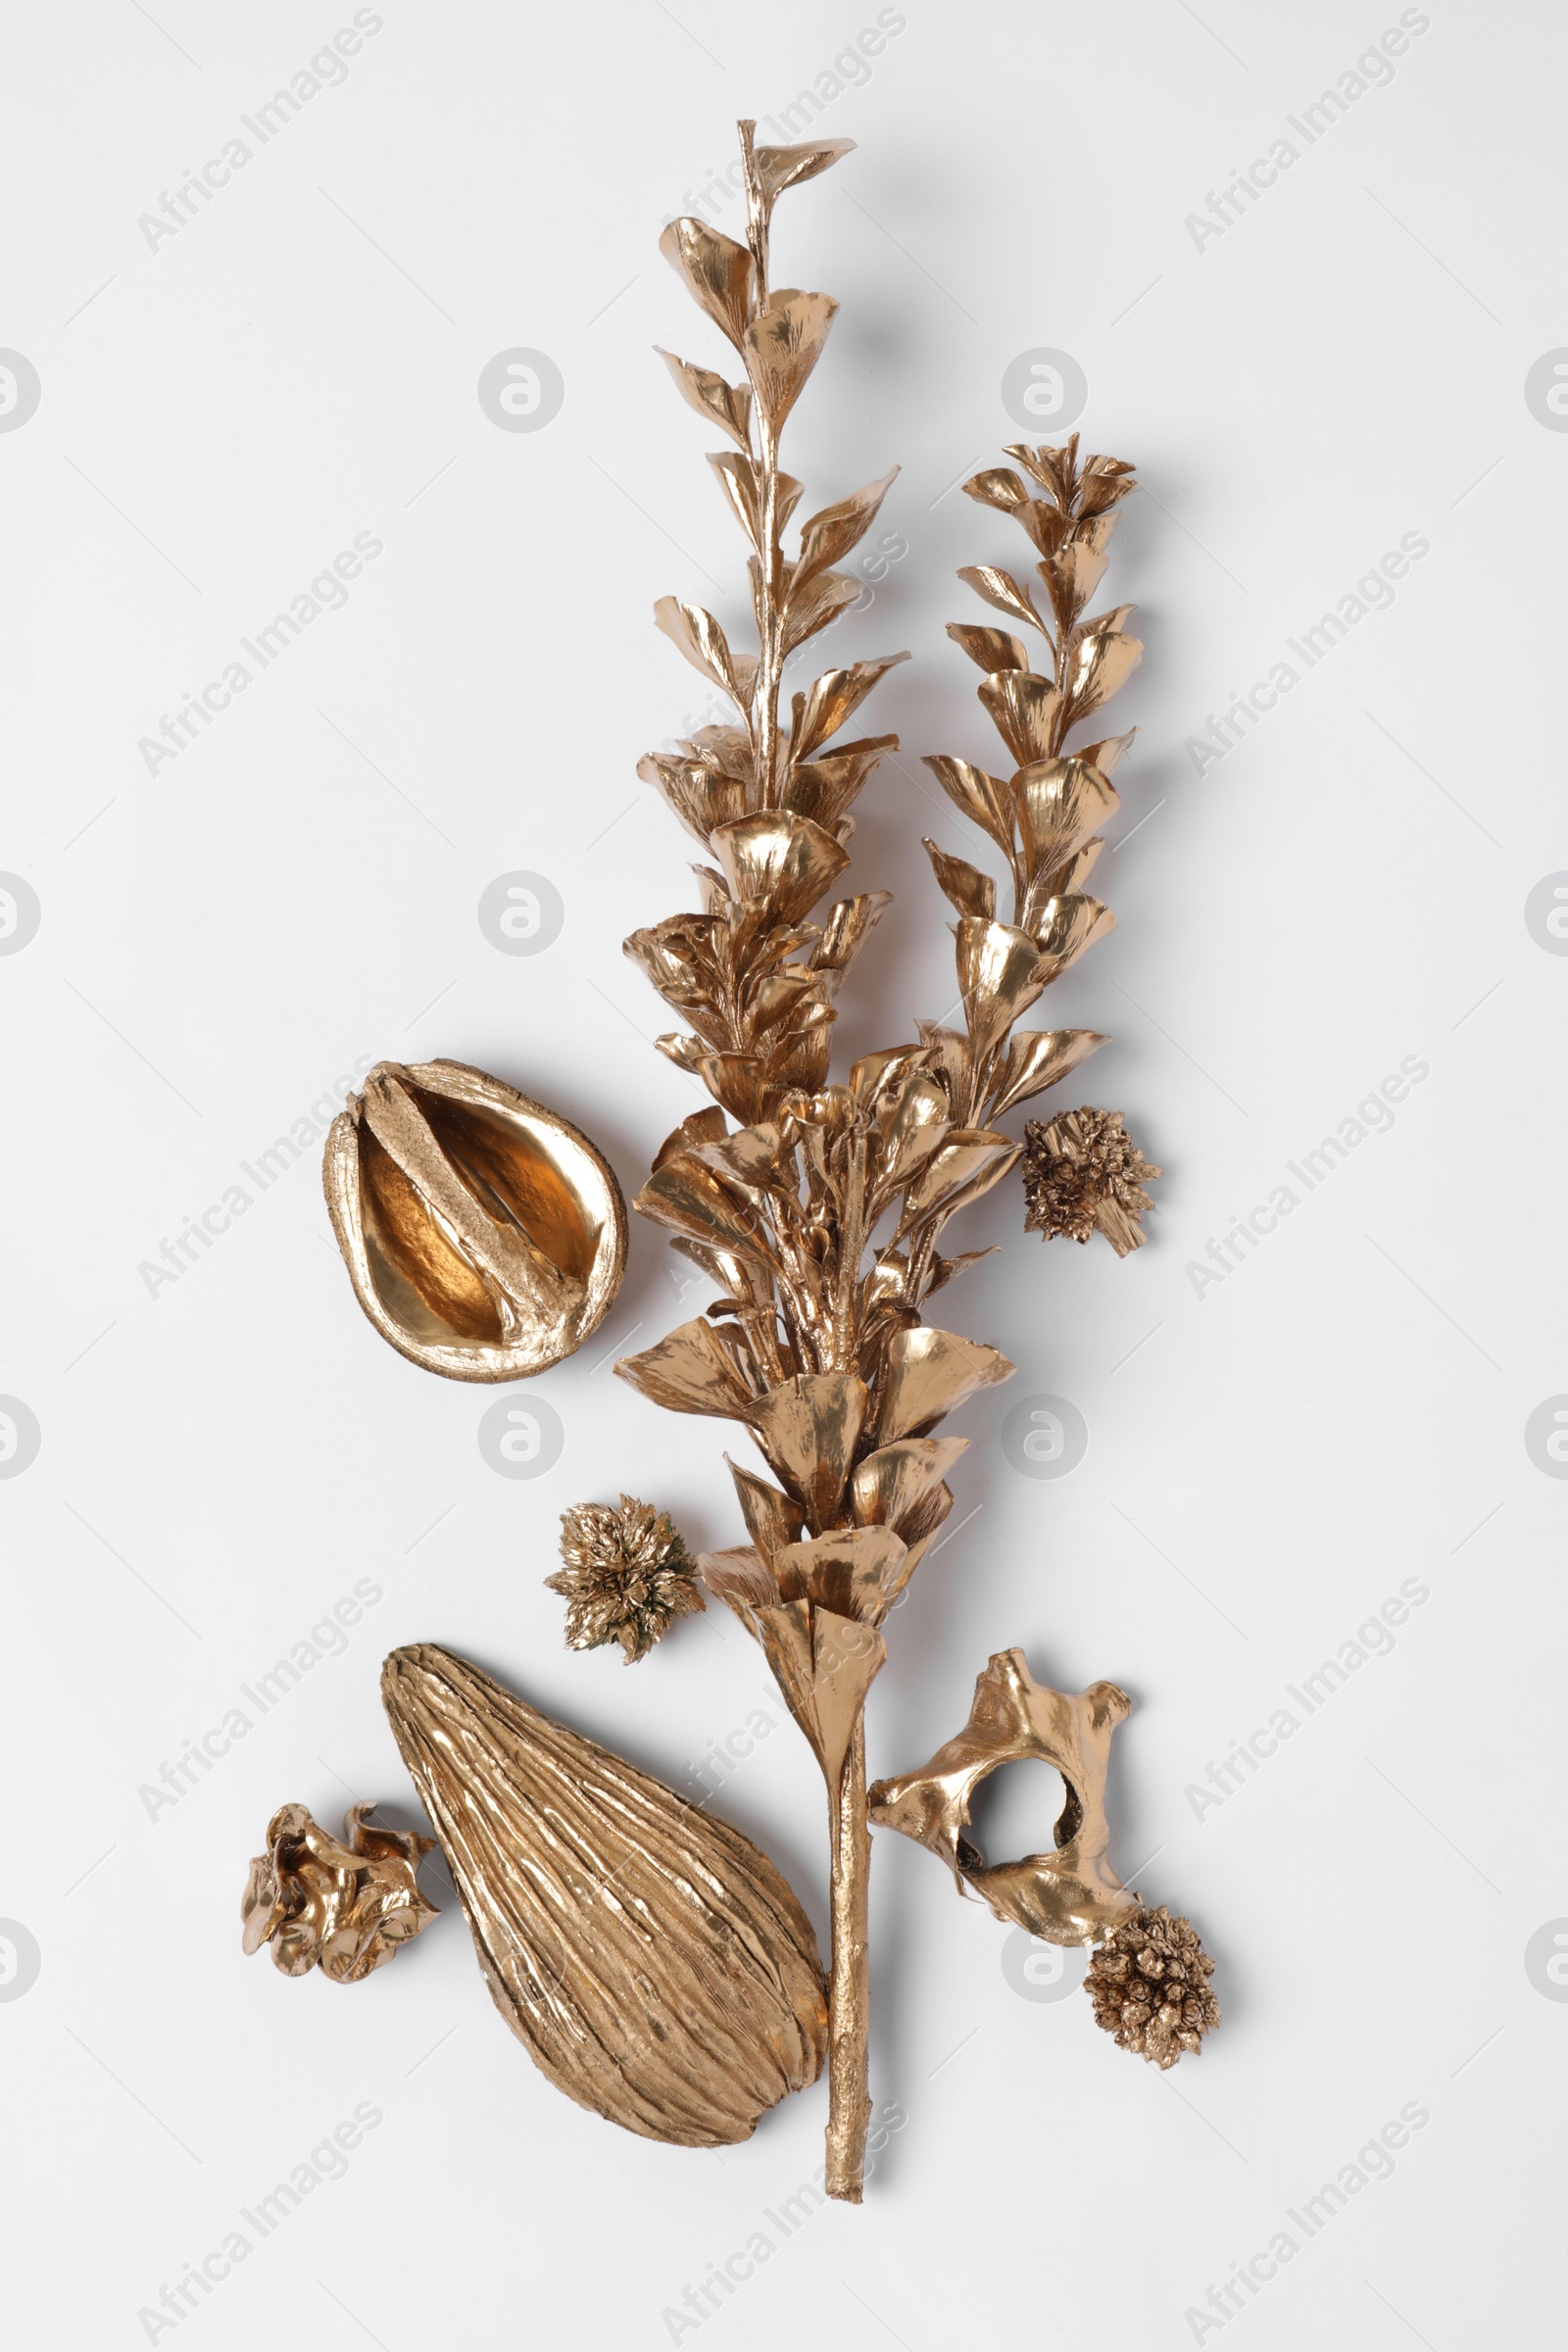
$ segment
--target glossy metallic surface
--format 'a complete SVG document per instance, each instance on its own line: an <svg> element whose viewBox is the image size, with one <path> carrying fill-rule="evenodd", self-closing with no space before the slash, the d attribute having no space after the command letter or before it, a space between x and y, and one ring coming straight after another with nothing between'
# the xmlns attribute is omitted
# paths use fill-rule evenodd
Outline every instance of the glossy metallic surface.
<svg viewBox="0 0 1568 2352"><path fill-rule="evenodd" d="M452 1060L414 1064L378 1063L328 1132L322 1182L336 1235L360 1304L382 1337L413 1362L450 1378L479 1382L510 1381L543 1370L572 1352L597 1327L612 1302L624 1270L627 1236L624 1202L604 1155L574 1126L501 1081Z"/></svg>
<svg viewBox="0 0 1568 2352"><path fill-rule="evenodd" d="M1036 1683L1021 1649L996 1653L978 1678L968 1722L917 1771L880 1782L869 1792L870 1819L924 1844L948 1863L957 1884L981 1893L997 1917L1056 1944L1095 1942L1139 1908L1137 1896L1124 1887L1108 1864L1109 1826L1103 1800L1111 1736L1132 1703L1115 1685L1102 1681L1080 1695L1057 1692ZM1067 1800L1054 1831L1054 1850L991 1865L964 1833L975 1789L1000 1765L1030 1759L1044 1761L1061 1774Z"/></svg>
<svg viewBox="0 0 1568 2352"><path fill-rule="evenodd" d="M242 1903L243 1948L250 1955L270 1943L275 1967L288 1976L302 1976L318 1965L330 1982L361 1983L438 1915L416 1886L419 1858L431 1848L431 1839L367 1825L373 1803L355 1804L346 1816L344 1843L318 1827L305 1806L295 1803L280 1808L268 1826L268 1852L252 1861Z"/></svg>

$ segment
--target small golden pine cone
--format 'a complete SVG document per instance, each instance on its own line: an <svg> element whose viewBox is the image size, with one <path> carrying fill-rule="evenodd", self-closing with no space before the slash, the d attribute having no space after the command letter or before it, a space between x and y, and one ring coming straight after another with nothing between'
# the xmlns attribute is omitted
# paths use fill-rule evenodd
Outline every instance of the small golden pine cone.
<svg viewBox="0 0 1568 2352"><path fill-rule="evenodd" d="M1221 2012L1207 1983L1214 1967L1189 1921L1161 1908L1137 1912L1117 1927L1093 1953L1085 1981L1099 2026L1112 2034L1117 2043L1167 2071L1185 2051L1198 2052L1203 2035L1219 2025Z"/></svg>
<svg viewBox="0 0 1568 2352"><path fill-rule="evenodd" d="M587 1502L563 1513L561 1549L564 1567L543 1581L567 1601L565 1645L582 1650L618 1641L629 1664L642 1658L664 1636L676 1616L702 1611L706 1605L695 1580L695 1565L669 1516L622 1493L619 1507Z"/></svg>
<svg viewBox="0 0 1568 2352"><path fill-rule="evenodd" d="M1059 1115L1050 1123L1026 1121L1022 1178L1027 1205L1025 1231L1040 1231L1047 1240L1060 1234L1086 1244L1097 1229L1103 1233L1120 1257L1141 1247L1147 1238L1139 1221L1153 1205L1144 1186L1164 1171L1145 1159L1126 1132L1122 1115L1088 1106Z"/></svg>

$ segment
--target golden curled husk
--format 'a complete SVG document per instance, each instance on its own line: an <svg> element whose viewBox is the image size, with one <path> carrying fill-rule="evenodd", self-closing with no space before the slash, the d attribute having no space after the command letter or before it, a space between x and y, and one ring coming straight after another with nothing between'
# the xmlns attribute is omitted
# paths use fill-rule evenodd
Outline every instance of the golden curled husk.
<svg viewBox="0 0 1568 2352"><path fill-rule="evenodd" d="M286 1804L274 1814L267 1832L268 1851L252 1861L242 1902L243 1947L248 1956L270 1942L274 1965L287 1976L304 1976L317 1964L332 1983L356 1984L387 1961L438 1914L416 1886L417 1863L434 1841L419 1835L368 1826L366 1817L375 1806L370 1802L355 1804L345 1816L345 1842L340 1843L318 1826L303 1804Z"/></svg>
<svg viewBox="0 0 1568 2352"><path fill-rule="evenodd" d="M1161 1908L1141 1910L1115 1928L1091 1960L1084 1984L1093 2003L1097 2023L1122 2046L1166 2071L1186 2052L1199 2053L1202 2037L1217 2027L1222 2016L1208 1982L1214 1966L1189 1921Z"/></svg>
<svg viewBox="0 0 1568 2352"><path fill-rule="evenodd" d="M818 2077L827 2044L822 1968L811 1929L788 1886L767 1858L740 1834L613 1754L544 1717L469 1663L431 1643L395 1650L383 1664L382 1699L402 1755L440 1838L495 2005L542 2071L575 2102L646 2137L706 2148L747 2139L762 2112Z"/></svg>
<svg viewBox="0 0 1568 2352"><path fill-rule="evenodd" d="M1119 1257L1142 1246L1147 1239L1139 1220L1154 1206L1144 1187L1164 1171L1146 1160L1125 1130L1122 1114L1086 1106L1046 1122L1027 1121L1021 1172L1027 1207L1025 1231L1038 1231L1047 1239L1061 1235L1086 1244L1096 1230L1103 1234Z"/></svg>
<svg viewBox="0 0 1568 2352"><path fill-rule="evenodd" d="M981 1894L999 1919L1056 1944L1094 1943L1138 1910L1138 1897L1123 1886L1108 1864L1109 1826L1103 1797L1111 1736L1132 1709L1127 1694L1108 1682L1098 1682L1081 1695L1058 1692L1035 1682L1021 1648L994 1654L978 1678L967 1724L916 1771L879 1782L867 1793L870 1820L919 1841L948 1863L957 1884ZM1054 1831L1054 1850L992 1866L963 1833L975 1788L1003 1764L1027 1759L1044 1760L1061 1775L1067 1797Z"/></svg>
<svg viewBox="0 0 1568 2352"><path fill-rule="evenodd" d="M703 1612L705 1604L686 1544L667 1515L623 1493L618 1507L594 1503L575 1506L562 1514L562 1569L544 1580L546 1587L567 1599L565 1643L581 1650L618 1642L628 1665L641 1659L665 1635L678 1615Z"/></svg>
<svg viewBox="0 0 1568 2352"><path fill-rule="evenodd" d="M359 1301L377 1332L411 1361L445 1377L475 1382L508 1382L546 1369L581 1346L607 1314L623 1277L627 1241L626 1212L616 1178L595 1145L570 1123L507 1084L465 1064L445 1059L413 1065L378 1063L328 1131L322 1184L336 1236Z"/></svg>

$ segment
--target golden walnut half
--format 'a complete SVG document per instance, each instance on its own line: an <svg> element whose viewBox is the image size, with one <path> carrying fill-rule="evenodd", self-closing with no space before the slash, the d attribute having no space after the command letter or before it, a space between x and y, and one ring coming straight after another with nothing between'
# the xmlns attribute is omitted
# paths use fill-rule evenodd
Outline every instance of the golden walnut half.
<svg viewBox="0 0 1568 2352"><path fill-rule="evenodd" d="M502 1382L540 1372L573 1352L603 1320L620 1286L627 1249L626 1210L616 1179L603 1156L579 1130L503 1082L454 1060L377 1064L329 1129L322 1183L334 1227L360 1304L384 1339L416 1365L456 1380Z"/></svg>

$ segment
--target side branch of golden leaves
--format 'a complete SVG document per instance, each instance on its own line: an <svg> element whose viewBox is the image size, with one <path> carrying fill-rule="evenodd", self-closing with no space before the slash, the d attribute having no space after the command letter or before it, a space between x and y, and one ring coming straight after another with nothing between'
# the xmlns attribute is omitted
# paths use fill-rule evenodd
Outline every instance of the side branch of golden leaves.
<svg viewBox="0 0 1568 2352"><path fill-rule="evenodd" d="M1105 570L1118 502L1137 486L1128 464L1099 455L1079 460L1076 433L1062 447L1012 445L1004 453L1018 465L983 470L963 485L969 497L1019 521L1036 555L1036 586L996 565L967 566L958 574L1015 627L953 623L948 633L984 672L978 695L1015 765L1004 778L953 756L933 756L924 760L953 802L1002 855L1012 891L1011 921L999 920L994 876L925 840L939 885L957 912L957 973L967 1024L964 1031L922 1027L922 1038L939 1046L956 1109L965 1121L993 1120L1069 1073L1105 1040L1082 1030L1012 1032L1013 1023L1086 948L1114 928L1110 909L1083 888L1104 845L1101 829L1120 804L1110 776L1133 738L1129 732L1068 749L1068 736L1099 713L1135 668L1143 646L1125 630L1130 605L1085 613ZM1031 667L1029 647L1038 636L1048 659L1042 671Z"/></svg>

